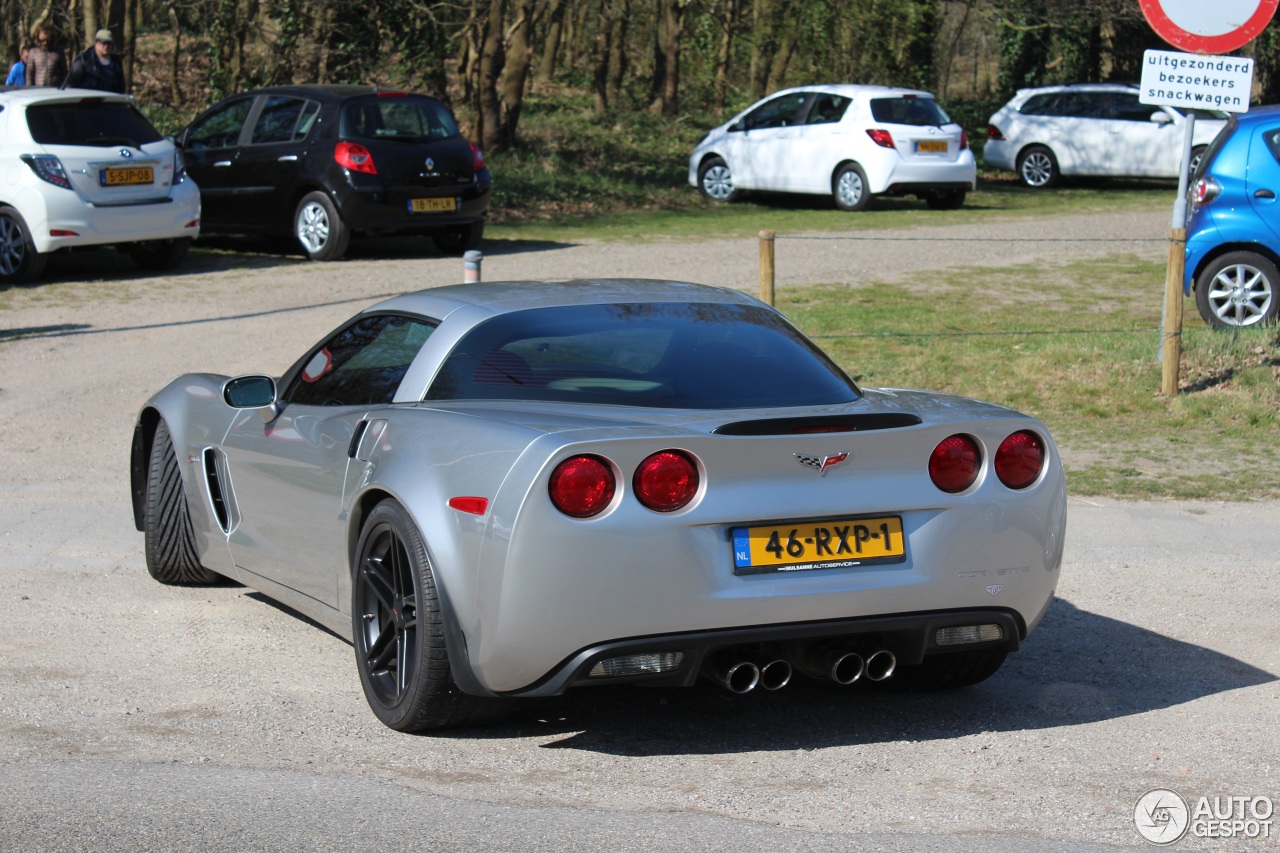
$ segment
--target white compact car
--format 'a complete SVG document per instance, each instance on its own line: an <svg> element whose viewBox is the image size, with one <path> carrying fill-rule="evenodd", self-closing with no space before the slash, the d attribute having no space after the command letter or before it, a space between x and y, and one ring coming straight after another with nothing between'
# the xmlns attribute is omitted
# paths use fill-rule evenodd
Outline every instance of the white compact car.
<svg viewBox="0 0 1280 853"><path fill-rule="evenodd" d="M115 244L128 251L143 269L162 269L178 263L199 231L200 195L195 183L186 176L181 152L139 112L130 96L79 89L24 88L0 91L0 161L4 166L0 183L0 283L26 282L41 275L49 254L62 249Z"/></svg>
<svg viewBox="0 0 1280 853"><path fill-rule="evenodd" d="M936 209L958 209L976 184L976 163L964 130L951 120L930 92L883 86L836 84L787 89L770 96L706 135L689 158L689 182L713 201L731 201L744 190L830 195L841 210L864 210L875 195L916 195Z"/></svg>
<svg viewBox="0 0 1280 853"><path fill-rule="evenodd" d="M1174 108L1141 104L1137 87L1124 84L1078 84L1021 90L990 119L984 157L986 166L1014 171L1025 186L1042 189L1055 185L1061 176L1100 176L1177 178L1186 116ZM1192 173L1203 151L1225 125L1226 113L1196 109L1191 166Z"/></svg>

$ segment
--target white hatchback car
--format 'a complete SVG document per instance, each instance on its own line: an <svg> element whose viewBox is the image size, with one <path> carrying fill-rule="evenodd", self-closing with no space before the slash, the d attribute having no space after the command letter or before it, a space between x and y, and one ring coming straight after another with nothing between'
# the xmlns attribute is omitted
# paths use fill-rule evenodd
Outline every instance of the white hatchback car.
<svg viewBox="0 0 1280 853"><path fill-rule="evenodd" d="M880 86L837 84L785 89L756 104L727 123L710 131L696 147L690 158L688 181L712 201L731 201L743 190L832 195L836 206L844 210L863 210L875 195L917 195L935 209L956 209L976 185L976 163L964 130L950 119L931 93L918 90Z"/></svg>
<svg viewBox="0 0 1280 853"><path fill-rule="evenodd" d="M200 195L195 183L186 176L181 152L139 112L130 96L78 89L25 88L0 91L0 162L4 165L0 188L0 284L29 281L41 275L49 254L62 249L113 244L127 250L144 269L162 269L178 263L199 231Z"/></svg>
<svg viewBox="0 0 1280 853"><path fill-rule="evenodd" d="M1100 176L1177 178L1186 120L1183 113L1174 108L1141 104L1137 87L1125 84L1075 84L1021 90L990 119L983 160L988 167L1015 171L1023 184L1036 189L1054 186L1061 176ZM1228 114L1209 110L1194 110L1197 118L1193 134L1192 173L1205 149L1223 127Z"/></svg>

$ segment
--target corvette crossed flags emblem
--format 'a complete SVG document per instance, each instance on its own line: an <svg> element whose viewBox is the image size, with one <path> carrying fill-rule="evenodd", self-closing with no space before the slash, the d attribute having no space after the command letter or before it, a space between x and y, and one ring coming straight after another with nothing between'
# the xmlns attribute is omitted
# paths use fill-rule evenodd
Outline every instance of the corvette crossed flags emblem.
<svg viewBox="0 0 1280 853"><path fill-rule="evenodd" d="M850 456L850 452L843 452L825 456L814 456L797 453L793 454L801 464L812 468L822 475L830 468L846 461Z"/></svg>

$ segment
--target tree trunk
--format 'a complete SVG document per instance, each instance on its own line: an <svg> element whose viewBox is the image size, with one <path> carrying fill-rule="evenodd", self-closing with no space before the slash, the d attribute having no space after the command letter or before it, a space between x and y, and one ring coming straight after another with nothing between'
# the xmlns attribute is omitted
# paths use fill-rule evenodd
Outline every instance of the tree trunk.
<svg viewBox="0 0 1280 853"><path fill-rule="evenodd" d="M179 85L179 63L181 55L181 38L182 34L180 20L176 10L176 6L172 3L167 3L167 10L172 36L172 46L169 83L171 100L174 105L180 105L183 101L182 95Z"/></svg>
<svg viewBox="0 0 1280 853"><path fill-rule="evenodd" d="M82 0L82 24L86 41L90 42L99 28L99 21L97 4L96 0ZM78 40L72 42L71 50L72 58L84 49L85 45L81 45Z"/></svg>
<svg viewBox="0 0 1280 853"><path fill-rule="evenodd" d="M551 80L555 74L557 57L560 50L560 44L564 28L565 0L551 0L551 4L547 10L547 26L544 38L543 50L539 67L538 76L539 81L547 82Z"/></svg>
<svg viewBox="0 0 1280 853"><path fill-rule="evenodd" d="M610 40L613 34L612 23L610 19L611 4L610 0L599 0L599 16L595 37L595 47L592 65L592 87L594 95L594 109L599 116L608 112L609 102L607 87L608 81L608 60L610 49Z"/></svg>
<svg viewBox="0 0 1280 853"><path fill-rule="evenodd" d="M498 80L504 63L503 33L502 28L506 0L489 0L481 42L479 61L477 133L485 150L499 150L501 146L501 106L497 91Z"/></svg>
<svg viewBox="0 0 1280 853"><path fill-rule="evenodd" d="M502 107L502 121L500 133L504 148L514 148L517 143L517 132L524 93L533 57L531 41L535 0L515 0L513 10L516 19L508 30L508 46L503 66L500 88Z"/></svg>
<svg viewBox="0 0 1280 853"><path fill-rule="evenodd" d="M614 18L609 41L607 81L605 89L608 102L616 104L620 98L622 83L628 69L627 43L630 18L630 0L612 0L612 5L618 6L618 13Z"/></svg>
<svg viewBox="0 0 1280 853"><path fill-rule="evenodd" d="M679 75L680 66L679 61L684 15L688 0L660 0L660 21L659 34L661 58L664 64L661 81L661 114L674 117L678 111Z"/></svg>
<svg viewBox="0 0 1280 853"><path fill-rule="evenodd" d="M717 46L716 71L713 93L713 107L717 115L723 113L725 108L733 43L737 33L741 11L740 0L726 0L724 8L724 16L721 22L721 35Z"/></svg>
<svg viewBox="0 0 1280 853"><path fill-rule="evenodd" d="M774 0L757 0L753 8L753 24L752 31L755 39L752 46L749 79L752 99L757 100L765 96L768 86L768 76L776 48L775 31L773 20Z"/></svg>
<svg viewBox="0 0 1280 853"><path fill-rule="evenodd" d="M123 66L125 81L125 92L132 92L133 86L134 63L136 52L136 39L138 7L138 0L125 0L124 4L123 31Z"/></svg>

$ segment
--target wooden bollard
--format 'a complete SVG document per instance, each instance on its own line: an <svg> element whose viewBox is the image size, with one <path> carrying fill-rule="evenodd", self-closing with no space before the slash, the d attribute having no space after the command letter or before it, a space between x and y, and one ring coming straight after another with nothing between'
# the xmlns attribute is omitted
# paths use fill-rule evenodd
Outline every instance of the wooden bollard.
<svg viewBox="0 0 1280 853"><path fill-rule="evenodd" d="M774 305L775 293L775 232L771 230L761 230L759 234L759 261L760 265L759 276L760 299L770 305Z"/></svg>

